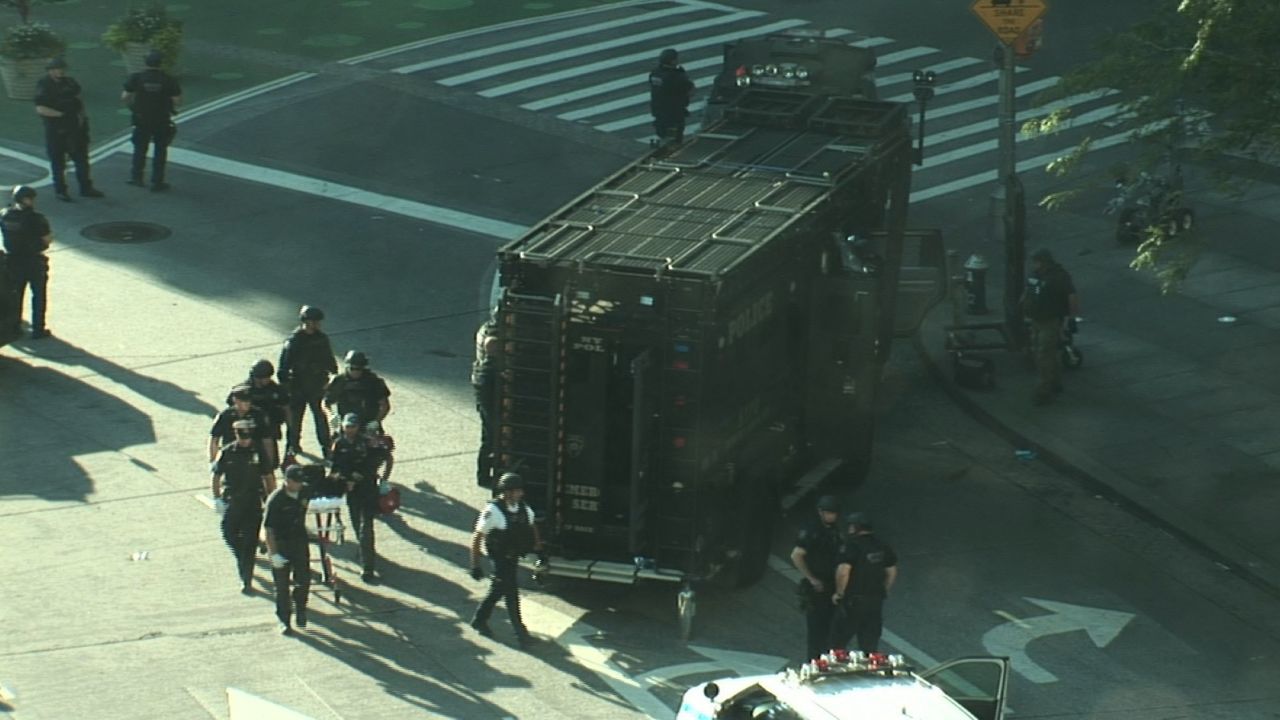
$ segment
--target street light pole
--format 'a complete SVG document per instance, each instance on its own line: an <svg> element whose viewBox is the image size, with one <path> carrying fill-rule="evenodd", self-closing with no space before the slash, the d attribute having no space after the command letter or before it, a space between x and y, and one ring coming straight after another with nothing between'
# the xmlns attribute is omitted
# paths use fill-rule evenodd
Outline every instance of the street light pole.
<svg viewBox="0 0 1280 720"><path fill-rule="evenodd" d="M998 183L992 197L993 224L1001 236L1005 250L1005 270L1004 317L1012 349L1023 348L1026 333L1021 305L1024 283L1025 233L1025 200L1016 165L1016 113L1015 54L1013 48L1004 44L998 44L994 55L1000 70L998 80L999 105L998 130Z"/></svg>
<svg viewBox="0 0 1280 720"><path fill-rule="evenodd" d="M925 119L926 105L934 96L935 92L933 87L936 83L937 77L934 71L914 70L913 75L913 95L918 103L918 143L914 153L913 163L918 166L922 165L924 156Z"/></svg>

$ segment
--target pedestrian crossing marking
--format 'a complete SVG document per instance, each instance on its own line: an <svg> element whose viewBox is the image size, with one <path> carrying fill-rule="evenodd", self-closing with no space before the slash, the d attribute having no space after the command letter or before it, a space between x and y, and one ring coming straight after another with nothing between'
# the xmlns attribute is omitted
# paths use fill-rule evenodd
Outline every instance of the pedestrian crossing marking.
<svg viewBox="0 0 1280 720"><path fill-rule="evenodd" d="M553 63L652 40L670 38L671 30L668 26L648 31L546 54L536 58L521 59L483 68L440 80L440 85L455 86L493 77L513 71L524 71L537 66ZM683 31L696 31L758 17L764 13L756 11L744 11L736 13L708 18L680 25ZM656 52L644 51L638 59L654 59ZM610 65L620 64L628 61L625 57L604 61ZM801 25L805 21L794 21Z"/></svg>

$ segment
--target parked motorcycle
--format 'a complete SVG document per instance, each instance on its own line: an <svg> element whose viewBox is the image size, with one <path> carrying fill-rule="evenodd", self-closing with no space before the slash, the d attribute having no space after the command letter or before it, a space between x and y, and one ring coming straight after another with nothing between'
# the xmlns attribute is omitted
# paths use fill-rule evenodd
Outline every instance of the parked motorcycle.
<svg viewBox="0 0 1280 720"><path fill-rule="evenodd" d="M1116 180L1117 196L1108 203L1104 213L1117 215L1116 239L1119 244L1137 244L1144 238L1148 227L1158 227L1170 236L1189 231L1193 228L1195 220L1193 211L1184 205L1181 174L1175 171L1170 180L1143 172L1132 181L1122 178Z"/></svg>

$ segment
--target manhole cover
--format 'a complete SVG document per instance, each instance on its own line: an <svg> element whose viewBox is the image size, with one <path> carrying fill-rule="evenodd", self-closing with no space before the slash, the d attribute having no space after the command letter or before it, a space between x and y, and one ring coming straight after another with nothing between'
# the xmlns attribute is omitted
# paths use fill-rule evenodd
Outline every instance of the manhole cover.
<svg viewBox="0 0 1280 720"><path fill-rule="evenodd" d="M122 222L101 223L88 226L82 229L81 234L86 238L100 242L117 243L144 243L158 241L166 238L171 234L171 230L164 226L152 223L140 222Z"/></svg>

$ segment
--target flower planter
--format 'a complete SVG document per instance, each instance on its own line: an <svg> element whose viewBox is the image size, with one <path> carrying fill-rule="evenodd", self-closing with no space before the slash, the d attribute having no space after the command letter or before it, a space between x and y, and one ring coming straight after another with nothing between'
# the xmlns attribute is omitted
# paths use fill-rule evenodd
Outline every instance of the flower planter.
<svg viewBox="0 0 1280 720"><path fill-rule="evenodd" d="M8 97L17 100L31 100L35 98L37 82L45 76L48 59L32 58L21 59L0 58L0 74Z"/></svg>
<svg viewBox="0 0 1280 720"><path fill-rule="evenodd" d="M130 74L141 72L146 69L145 58L151 50L150 44L145 43L128 42L122 56L125 65L126 73Z"/></svg>

